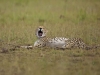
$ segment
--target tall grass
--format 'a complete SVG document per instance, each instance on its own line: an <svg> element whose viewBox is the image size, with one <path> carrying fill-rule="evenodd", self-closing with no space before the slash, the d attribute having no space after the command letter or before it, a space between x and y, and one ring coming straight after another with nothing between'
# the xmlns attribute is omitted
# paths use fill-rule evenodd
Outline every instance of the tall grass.
<svg viewBox="0 0 100 75"><path fill-rule="evenodd" d="M98 41L98 37L97 37L100 31L99 26L99 19L98 21L99 16L98 16L100 11L99 10L99 4L97 0L95 2L94 0L90 1L83 1L79 0L75 1L63 0L62 1L58 0L53 2L51 1L44 1L46 0L41 1L37 0L31 1L32 0L26 1L28 0L22 1L24 0L19 1L19 0L12 1L8 1L4 0L5 1L1 1L0 10L0 24L2 32L1 33L1 39L5 38L9 40L13 39L13 38L17 37L21 38L21 37L26 40L33 40L35 36L34 35L34 31L36 27L40 25L43 25L51 32L47 33L55 36L75 37L82 37L83 39L87 38L88 40L95 37ZM61 34L57 34L58 31ZM87 34L86 36L83 34ZM30 37L31 39L28 38ZM5 34L7 35L4 35ZM92 35L94 36L91 36Z"/></svg>

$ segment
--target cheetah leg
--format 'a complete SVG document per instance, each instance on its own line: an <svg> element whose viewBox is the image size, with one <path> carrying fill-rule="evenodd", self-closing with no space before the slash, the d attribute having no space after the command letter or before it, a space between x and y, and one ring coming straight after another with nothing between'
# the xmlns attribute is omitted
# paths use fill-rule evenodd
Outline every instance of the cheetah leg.
<svg viewBox="0 0 100 75"><path fill-rule="evenodd" d="M33 49L33 46L29 45L31 46L20 46L20 48L31 49Z"/></svg>

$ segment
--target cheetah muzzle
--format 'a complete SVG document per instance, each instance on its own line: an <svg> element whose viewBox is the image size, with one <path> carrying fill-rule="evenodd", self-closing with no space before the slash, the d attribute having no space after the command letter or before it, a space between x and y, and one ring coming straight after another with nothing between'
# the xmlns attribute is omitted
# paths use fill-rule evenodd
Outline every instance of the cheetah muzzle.
<svg viewBox="0 0 100 75"><path fill-rule="evenodd" d="M38 36L42 36L43 34L42 28L40 28L39 27Z"/></svg>

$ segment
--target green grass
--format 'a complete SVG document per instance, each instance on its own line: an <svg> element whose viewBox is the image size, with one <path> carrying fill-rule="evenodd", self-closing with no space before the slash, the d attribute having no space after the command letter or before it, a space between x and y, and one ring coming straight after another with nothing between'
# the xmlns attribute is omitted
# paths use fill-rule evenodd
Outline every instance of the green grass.
<svg viewBox="0 0 100 75"><path fill-rule="evenodd" d="M33 44L36 39L37 39L35 35L35 29L39 26L41 25L48 29L48 37L54 37L58 36L70 38L71 37L78 37L83 39L86 43L91 45L94 44L100 44L100 1L98 0L49 0L50 1L44 0L0 0L0 40L6 42L4 43L9 43L17 45L23 44L21 45L28 44ZM68 50L67 49L63 51L64 50L45 49L41 48L43 49L31 49L33 50L19 49L14 51L10 51L7 53L0 53L0 75L100 75L100 49L87 51L87 50L76 49ZM0 51L2 47L6 48L6 45L2 45L0 41Z"/></svg>

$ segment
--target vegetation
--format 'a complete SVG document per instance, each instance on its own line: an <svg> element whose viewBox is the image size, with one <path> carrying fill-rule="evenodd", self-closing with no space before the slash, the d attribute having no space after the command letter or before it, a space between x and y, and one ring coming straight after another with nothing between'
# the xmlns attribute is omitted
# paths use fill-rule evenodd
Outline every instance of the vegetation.
<svg viewBox="0 0 100 75"><path fill-rule="evenodd" d="M47 28L49 32L48 33L48 37L53 37L60 36L68 38L73 37L78 37L83 39L86 43L90 45L95 44L100 44L100 1L98 0L47 0L0 0L0 52L2 51L2 48L6 49L10 48L6 45L9 43L10 44L16 45L33 44L36 39L37 39L35 35L35 29L39 26L41 25ZM13 51L3 52L5 53L0 53L0 71L0 75L100 75L100 49L88 50L75 49L69 50L62 50L46 49L43 48L39 49L34 49L30 50L24 49L17 49Z"/></svg>

